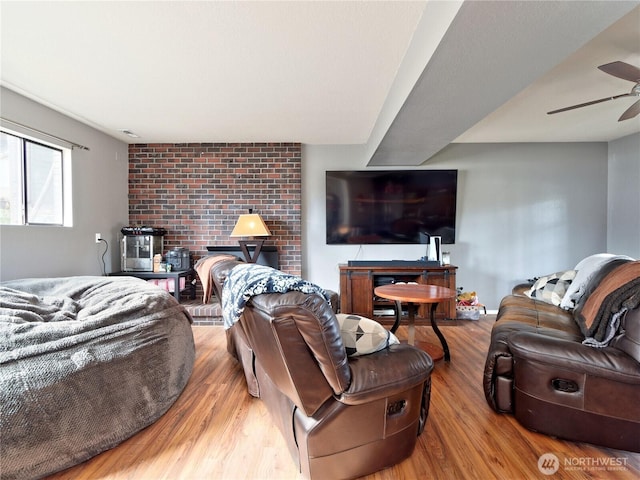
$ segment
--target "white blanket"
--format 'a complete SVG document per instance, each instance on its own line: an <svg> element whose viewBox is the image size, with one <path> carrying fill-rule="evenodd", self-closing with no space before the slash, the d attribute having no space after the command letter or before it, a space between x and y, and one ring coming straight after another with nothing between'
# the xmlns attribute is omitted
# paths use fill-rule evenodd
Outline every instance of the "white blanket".
<svg viewBox="0 0 640 480"><path fill-rule="evenodd" d="M566 310L573 310L581 297L584 293L584 290L590 279L606 264L611 261L618 259L622 259L635 260L625 255L618 255L603 253L591 255L580 261L574 268L577 272L575 277L565 293L559 306Z"/></svg>

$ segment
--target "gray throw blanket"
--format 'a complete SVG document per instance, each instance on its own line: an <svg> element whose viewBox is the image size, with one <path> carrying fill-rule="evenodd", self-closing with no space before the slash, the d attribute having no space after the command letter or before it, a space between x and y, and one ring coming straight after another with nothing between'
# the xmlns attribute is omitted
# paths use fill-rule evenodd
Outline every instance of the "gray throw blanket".
<svg viewBox="0 0 640 480"><path fill-rule="evenodd" d="M131 277L82 277L14 280L0 284L0 475L3 480L39 478L81 462L119 443L155 421L175 402L190 377L195 355L189 315L169 293L144 281Z"/></svg>
<svg viewBox="0 0 640 480"><path fill-rule="evenodd" d="M268 293L284 293L288 291L299 291L305 293L322 295L330 305L330 299L325 290L297 276L287 274L270 267L252 263L238 265L233 268L225 280L222 295L222 308L224 325L225 329L231 328L239 319L248 300L253 296Z"/></svg>
<svg viewBox="0 0 640 480"><path fill-rule="evenodd" d="M580 302L574 313L574 317L585 338L583 344L595 347L606 347L618 332L620 323L626 311L640 307L640 262L612 262L597 275L592 282L594 287L585 300Z"/></svg>

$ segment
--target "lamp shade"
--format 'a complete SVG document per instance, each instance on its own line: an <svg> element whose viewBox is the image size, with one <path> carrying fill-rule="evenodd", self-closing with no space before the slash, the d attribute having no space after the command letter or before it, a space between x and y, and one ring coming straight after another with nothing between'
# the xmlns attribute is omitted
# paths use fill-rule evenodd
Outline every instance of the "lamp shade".
<svg viewBox="0 0 640 480"><path fill-rule="evenodd" d="M241 214L239 217L230 237L263 237L270 236L271 233L259 214L249 213L251 214Z"/></svg>

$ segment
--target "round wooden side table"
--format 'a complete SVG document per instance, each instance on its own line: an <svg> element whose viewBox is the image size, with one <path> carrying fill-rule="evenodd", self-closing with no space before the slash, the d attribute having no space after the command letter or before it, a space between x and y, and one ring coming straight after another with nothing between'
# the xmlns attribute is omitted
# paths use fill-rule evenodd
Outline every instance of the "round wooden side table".
<svg viewBox="0 0 640 480"><path fill-rule="evenodd" d="M374 294L380 297L391 300L396 301L396 320L392 332L398 327L402 316L402 310L401 305L403 302L407 304L408 314L408 343L415 346L415 315L419 304L430 304L430 320L432 328L439 339L441 343L444 354L445 361L450 361L450 354L447 342L444 336L438 328L435 317L435 313L438 303L456 297L456 291L443 287L432 285L405 283L396 283L375 287Z"/></svg>

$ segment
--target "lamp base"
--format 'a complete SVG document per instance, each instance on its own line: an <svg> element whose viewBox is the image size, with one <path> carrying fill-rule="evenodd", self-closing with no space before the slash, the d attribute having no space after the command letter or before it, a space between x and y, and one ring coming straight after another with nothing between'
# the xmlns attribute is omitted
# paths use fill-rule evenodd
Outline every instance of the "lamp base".
<svg viewBox="0 0 640 480"><path fill-rule="evenodd" d="M258 259L261 250L265 240L239 240L240 247L245 257L246 263L256 263ZM255 246L252 256L248 246Z"/></svg>

